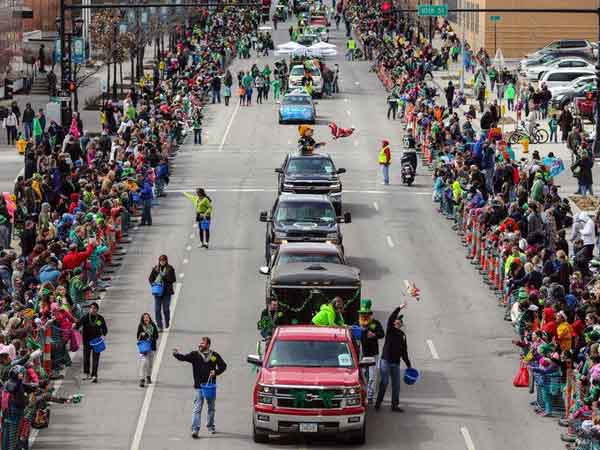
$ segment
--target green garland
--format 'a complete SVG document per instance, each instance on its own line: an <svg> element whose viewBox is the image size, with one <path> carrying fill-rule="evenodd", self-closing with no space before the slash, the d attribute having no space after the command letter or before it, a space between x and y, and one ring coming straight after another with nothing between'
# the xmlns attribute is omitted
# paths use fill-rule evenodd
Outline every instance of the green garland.
<svg viewBox="0 0 600 450"><path fill-rule="evenodd" d="M333 298L330 299L325 296L322 291L313 288L308 296L301 306L295 308L284 302L279 299L275 291L273 289L271 292L272 297L277 300L279 305L284 309L288 310L292 312L297 313L305 310L306 308L312 301L316 296L320 296L325 298L327 304L333 301ZM344 304L346 308L360 298L360 291L357 289L353 297Z"/></svg>

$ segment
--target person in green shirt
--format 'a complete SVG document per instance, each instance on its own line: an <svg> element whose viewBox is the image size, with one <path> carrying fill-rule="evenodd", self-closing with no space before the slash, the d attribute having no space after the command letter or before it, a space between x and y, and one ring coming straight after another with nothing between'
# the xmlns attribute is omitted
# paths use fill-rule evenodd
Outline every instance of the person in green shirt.
<svg viewBox="0 0 600 450"><path fill-rule="evenodd" d="M545 185L542 173L538 171L535 175L535 180L532 186L530 196L531 199L539 203L543 203L544 197L544 189Z"/></svg>
<svg viewBox="0 0 600 450"><path fill-rule="evenodd" d="M554 142L557 143L557 134L558 120L557 122L556 114L552 114L551 118L548 123L550 134L549 142L552 142L554 137Z"/></svg>
<svg viewBox="0 0 600 450"><path fill-rule="evenodd" d="M208 249L210 234L210 224L213 207L211 198L208 196L203 188L198 188L195 195L190 193L184 192L184 195L194 204L196 212L196 221L198 226L200 241L201 241L198 245L199 248L203 247Z"/></svg>
<svg viewBox="0 0 600 450"><path fill-rule="evenodd" d="M280 95L281 86L281 82L279 78L274 78L271 82L271 87L273 90L273 97L275 102L279 101Z"/></svg>
<svg viewBox="0 0 600 450"><path fill-rule="evenodd" d="M342 298L338 296L334 298L332 302L321 305L319 312L312 318L312 323L317 326L345 326L343 317L344 303Z"/></svg>
<svg viewBox="0 0 600 450"><path fill-rule="evenodd" d="M514 107L514 101L516 97L516 90L514 84L510 82L507 87L505 92L505 96L507 100L507 106L509 111L513 111Z"/></svg>

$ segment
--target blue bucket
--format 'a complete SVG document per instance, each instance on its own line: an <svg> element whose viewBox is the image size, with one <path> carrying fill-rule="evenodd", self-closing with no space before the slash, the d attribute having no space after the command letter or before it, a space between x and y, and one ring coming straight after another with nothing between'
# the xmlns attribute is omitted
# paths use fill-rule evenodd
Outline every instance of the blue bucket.
<svg viewBox="0 0 600 450"><path fill-rule="evenodd" d="M106 346L103 337L99 337L90 341L90 345L92 348L94 352L99 353L103 352L106 348Z"/></svg>
<svg viewBox="0 0 600 450"><path fill-rule="evenodd" d="M358 325L352 325L351 328L352 336L354 340L361 340L362 336L362 328Z"/></svg>
<svg viewBox="0 0 600 450"><path fill-rule="evenodd" d="M217 386L215 383L207 383L205 384L201 384L201 388L204 399L211 400L216 398L216 394Z"/></svg>
<svg viewBox="0 0 600 450"><path fill-rule="evenodd" d="M415 384L417 380L418 380L420 375L418 370L413 368L407 368L404 373L404 377L403 377L405 384L410 385L411 385Z"/></svg>
<svg viewBox="0 0 600 450"><path fill-rule="evenodd" d="M152 351L152 345L150 340L141 340L137 342L138 351L143 354L148 353Z"/></svg>

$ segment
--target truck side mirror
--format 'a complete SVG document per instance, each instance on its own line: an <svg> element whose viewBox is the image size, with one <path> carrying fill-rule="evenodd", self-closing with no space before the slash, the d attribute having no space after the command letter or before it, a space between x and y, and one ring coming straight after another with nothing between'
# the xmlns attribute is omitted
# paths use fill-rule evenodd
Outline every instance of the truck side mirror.
<svg viewBox="0 0 600 450"><path fill-rule="evenodd" d="M268 275L269 273L269 267L267 266L262 266L259 268L259 272L264 275Z"/></svg>
<svg viewBox="0 0 600 450"><path fill-rule="evenodd" d="M337 174L341 174L346 173L346 169L344 168L340 168L337 170Z"/></svg>
<svg viewBox="0 0 600 450"><path fill-rule="evenodd" d="M352 221L351 217L351 213L350 212L346 212L345 214L344 212L344 223L351 223Z"/></svg>
<svg viewBox="0 0 600 450"><path fill-rule="evenodd" d="M273 170L277 173L281 174L283 173L283 169L281 168L276 168Z"/></svg>
<svg viewBox="0 0 600 450"><path fill-rule="evenodd" d="M247 356L247 361L248 363L258 367L262 367L263 362L261 358L257 355L256 354L252 354ZM373 361L374 364L374 358L371 358Z"/></svg>
<svg viewBox="0 0 600 450"><path fill-rule="evenodd" d="M260 214L259 218L260 222L268 222L268 212L266 211L261 211Z"/></svg>
<svg viewBox="0 0 600 450"><path fill-rule="evenodd" d="M362 357L359 363L360 368L366 368L371 366L375 366L376 362L374 357Z"/></svg>

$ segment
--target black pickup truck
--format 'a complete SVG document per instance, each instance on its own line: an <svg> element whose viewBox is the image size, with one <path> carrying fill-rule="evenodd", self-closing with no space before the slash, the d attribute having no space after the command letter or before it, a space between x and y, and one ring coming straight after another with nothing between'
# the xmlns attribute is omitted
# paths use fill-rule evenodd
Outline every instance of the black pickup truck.
<svg viewBox="0 0 600 450"><path fill-rule="evenodd" d="M329 155L325 154L299 155L301 154L290 154L286 156L281 167L274 170L278 175L278 189L279 193L313 194L321 194L328 195L335 209L337 215L340 215L342 210L342 183L339 175L345 173L346 169L342 168L336 169L332 159Z"/></svg>
<svg viewBox="0 0 600 450"><path fill-rule="evenodd" d="M260 214L260 222L267 222L265 245L265 258L268 265L270 263L272 252L276 251L281 243L296 242L327 242L339 246L343 253L343 238L340 223L351 223L351 216L349 211L342 216L337 215L329 197L325 195L314 195L282 193L277 199L270 212L264 210Z"/></svg>

